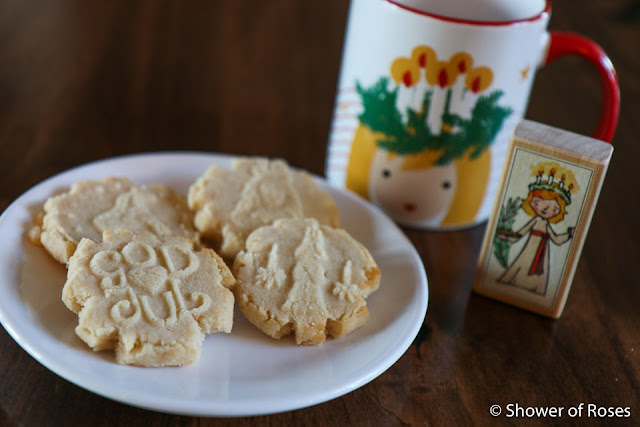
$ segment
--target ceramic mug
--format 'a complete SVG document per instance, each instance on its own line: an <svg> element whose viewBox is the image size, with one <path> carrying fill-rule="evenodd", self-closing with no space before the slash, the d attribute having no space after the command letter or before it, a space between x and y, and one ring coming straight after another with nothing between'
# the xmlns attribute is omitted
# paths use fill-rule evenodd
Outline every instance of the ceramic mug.
<svg viewBox="0 0 640 427"><path fill-rule="evenodd" d="M374 202L399 223L420 228L453 229L471 226L486 220L493 205L510 135L524 115L536 70L559 56L580 55L587 58L599 71L603 88L601 115L595 137L607 141L611 140L616 126L619 106L619 90L614 70L608 57L595 43L584 37L570 33L547 31L551 8L548 0L352 0L350 8L335 106L327 153L326 176L333 185L347 188Z"/></svg>

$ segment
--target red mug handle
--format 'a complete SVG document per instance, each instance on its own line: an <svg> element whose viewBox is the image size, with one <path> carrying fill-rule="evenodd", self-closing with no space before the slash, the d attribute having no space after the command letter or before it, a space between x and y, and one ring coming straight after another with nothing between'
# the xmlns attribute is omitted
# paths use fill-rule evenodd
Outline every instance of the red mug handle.
<svg viewBox="0 0 640 427"><path fill-rule="evenodd" d="M611 61L602 48L588 38L574 33L551 31L549 49L544 65L546 65L558 57L566 55L578 55L585 58L596 67L600 76L603 94L599 122L593 137L610 143L614 134L618 120L620 100L620 95L617 77Z"/></svg>

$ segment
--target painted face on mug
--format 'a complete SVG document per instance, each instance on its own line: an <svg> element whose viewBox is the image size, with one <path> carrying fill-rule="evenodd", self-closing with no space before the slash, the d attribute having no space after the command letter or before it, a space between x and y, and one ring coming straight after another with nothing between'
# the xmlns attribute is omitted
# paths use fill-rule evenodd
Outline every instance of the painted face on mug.
<svg viewBox="0 0 640 427"><path fill-rule="evenodd" d="M438 224L447 213L455 195L456 179L456 173L454 164L439 167L433 166L417 169L407 170L403 168L404 156L391 156L380 150L374 158L371 170L369 191L374 201L389 215L395 220L403 224L415 226L427 226L431 224Z"/></svg>
<svg viewBox="0 0 640 427"><path fill-rule="evenodd" d="M547 200L537 196L534 196L531 201L530 204L535 213L542 218L547 219L555 217L560 211L560 207L558 203L555 199Z"/></svg>

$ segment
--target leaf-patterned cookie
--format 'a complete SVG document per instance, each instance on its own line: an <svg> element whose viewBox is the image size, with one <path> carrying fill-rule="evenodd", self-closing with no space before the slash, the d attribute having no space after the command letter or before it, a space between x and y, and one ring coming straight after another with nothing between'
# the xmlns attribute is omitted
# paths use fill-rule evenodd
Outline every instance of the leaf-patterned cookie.
<svg viewBox="0 0 640 427"><path fill-rule="evenodd" d="M44 205L44 212L38 224L30 232L29 236L32 241L39 243L58 261L67 264L81 238L88 238L99 243L103 231L123 229L135 232L146 231L161 237L177 236L197 240L198 235L193 225L193 216L187 205L186 198L164 185L156 184L144 186L138 185L126 178L110 178L98 181L83 181L73 184L68 192L49 198Z"/></svg>
<svg viewBox="0 0 640 427"><path fill-rule="evenodd" d="M195 219L196 227L203 236L212 240L218 253L226 258L231 259L243 248L247 237L253 230L281 218L300 218L311 217L316 219L321 223L335 227L339 226L339 216L337 207L330 194L319 187L310 174L303 171L291 170L284 160L270 160L263 158L241 158L234 161L230 170L213 165L190 187L188 198L190 208L196 212Z"/></svg>
<svg viewBox="0 0 640 427"><path fill-rule="evenodd" d="M249 235L245 249L236 256L233 269L237 284L234 290L239 307L248 320L268 335L277 338L293 333L297 344L321 344L328 335L336 338L347 334L364 324L369 318L365 298L379 287L380 271L368 250L345 231L322 225L314 219L279 219L271 225L259 228Z"/></svg>

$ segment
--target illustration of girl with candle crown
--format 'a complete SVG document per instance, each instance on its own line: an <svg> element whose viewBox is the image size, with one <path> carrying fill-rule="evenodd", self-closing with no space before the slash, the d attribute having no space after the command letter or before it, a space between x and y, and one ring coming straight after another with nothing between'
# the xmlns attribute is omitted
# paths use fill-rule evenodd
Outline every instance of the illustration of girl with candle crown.
<svg viewBox="0 0 640 427"><path fill-rule="evenodd" d="M412 49L410 57L396 57L390 65L389 76L382 76L371 87L363 87L356 81L356 89L363 108L358 115L359 123L352 141L346 173L345 183L347 188L374 202L399 223L409 226L454 228L471 225L478 214L487 191L491 169L492 145L506 120L513 112L512 107L499 105L504 91L492 87L494 75L490 67L474 63L474 57L466 52L458 52L443 61L430 46L420 45Z"/></svg>
<svg viewBox="0 0 640 427"><path fill-rule="evenodd" d="M552 242L556 245L562 245L573 237L576 228L569 226L566 233L558 234L551 225L563 220L566 213L566 207L571 204L571 195L580 189L572 171L555 162L544 162L531 166L535 180L528 185L529 191L525 199L510 199L501 210L495 240L494 254L506 271L498 278L498 282L516 286L545 296L548 287L551 263L550 251ZM516 232L510 229L520 208L532 218ZM520 252L508 266L509 251L511 244L526 236L527 239ZM544 173L548 174L545 181Z"/></svg>

